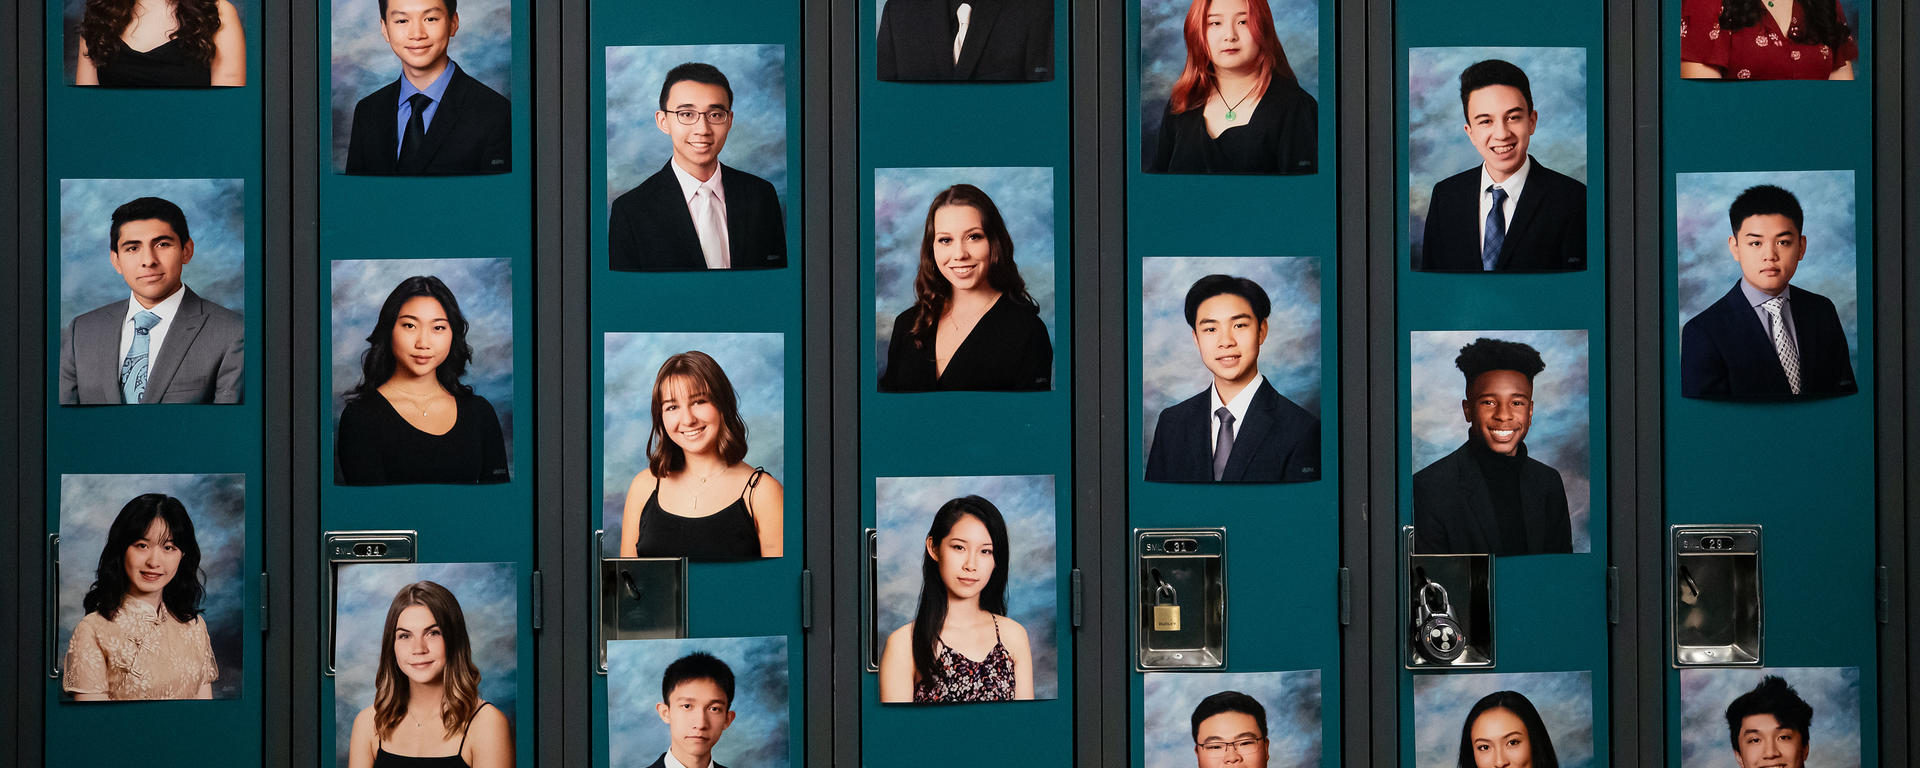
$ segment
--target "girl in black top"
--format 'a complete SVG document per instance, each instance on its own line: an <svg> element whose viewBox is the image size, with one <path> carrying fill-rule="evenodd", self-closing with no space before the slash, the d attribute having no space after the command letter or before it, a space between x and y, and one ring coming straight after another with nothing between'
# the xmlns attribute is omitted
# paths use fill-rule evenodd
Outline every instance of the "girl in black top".
<svg viewBox="0 0 1920 768"><path fill-rule="evenodd" d="M349 393L336 430L336 484L349 485L416 483L501 483L509 480L509 471L501 426L492 405L459 381L473 355L466 338L468 325L448 287L435 276L413 276L403 281L385 300L363 356L361 382Z"/></svg>
<svg viewBox="0 0 1920 768"><path fill-rule="evenodd" d="M1193 0L1185 21L1186 62L1182 73L1174 84L1158 130L1155 150L1143 170L1161 173L1309 174L1317 172L1317 102L1299 85L1277 35L1267 0Z"/></svg>
<svg viewBox="0 0 1920 768"><path fill-rule="evenodd" d="M245 84L245 36L236 7L227 0L88 0L79 27L75 84L120 87L173 87L240 86Z"/></svg>
<svg viewBox="0 0 1920 768"><path fill-rule="evenodd" d="M915 284L916 303L896 317L878 389L888 392L914 392L938 390L1050 390L1053 351L1048 331L1014 261L1014 246L1004 221L991 199L977 187L961 183L939 192L928 209Z"/></svg>
<svg viewBox="0 0 1920 768"><path fill-rule="evenodd" d="M739 415L736 391L719 364L704 352L690 351L670 356L660 367L652 393L652 430L648 441L649 465L635 476L628 489L622 516L620 554L624 557L686 557L698 559L732 559L783 556L783 487L763 469L745 464L747 428Z"/></svg>

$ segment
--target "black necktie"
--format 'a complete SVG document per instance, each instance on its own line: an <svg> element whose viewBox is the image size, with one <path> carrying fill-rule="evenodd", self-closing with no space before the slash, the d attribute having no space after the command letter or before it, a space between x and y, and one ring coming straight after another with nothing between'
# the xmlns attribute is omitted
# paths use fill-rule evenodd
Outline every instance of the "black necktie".
<svg viewBox="0 0 1920 768"><path fill-rule="evenodd" d="M416 167L424 150L425 140L424 111L432 102L432 98L423 93L415 93L407 99L411 107L411 114L406 125L398 156L397 170L402 173L417 173L420 169Z"/></svg>

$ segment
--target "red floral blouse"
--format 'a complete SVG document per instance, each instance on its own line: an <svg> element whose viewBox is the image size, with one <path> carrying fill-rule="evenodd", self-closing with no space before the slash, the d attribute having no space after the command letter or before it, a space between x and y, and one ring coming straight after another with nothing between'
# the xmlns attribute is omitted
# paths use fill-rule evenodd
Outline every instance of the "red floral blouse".
<svg viewBox="0 0 1920 768"><path fill-rule="evenodd" d="M1680 36L1682 60L1713 66L1726 78L1744 80L1827 79L1832 72L1856 59L1859 51L1852 35L1837 51L1828 45L1799 43L1792 40L1804 23L1802 0L1794 0L1789 31L1783 33L1770 13L1763 13L1758 25L1736 30L1724 30L1719 24L1722 0L1683 0ZM1839 14L1838 0L1813 0L1834 2Z"/></svg>

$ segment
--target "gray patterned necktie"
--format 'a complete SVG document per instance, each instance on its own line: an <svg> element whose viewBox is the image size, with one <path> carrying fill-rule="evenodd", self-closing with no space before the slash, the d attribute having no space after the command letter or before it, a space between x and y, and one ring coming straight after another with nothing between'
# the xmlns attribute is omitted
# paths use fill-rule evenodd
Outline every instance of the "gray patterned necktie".
<svg viewBox="0 0 1920 768"><path fill-rule="evenodd" d="M1494 271L1504 240L1506 225L1503 203L1508 197L1507 193L1497 185L1491 185L1487 190L1492 198L1492 204L1485 222L1482 256L1483 271Z"/></svg>
<svg viewBox="0 0 1920 768"><path fill-rule="evenodd" d="M121 367L120 380L124 403L135 404L140 403L146 389L150 367L149 354L151 340L150 332L162 319L156 314L144 310L134 315L133 321L135 333Z"/></svg>
<svg viewBox="0 0 1920 768"><path fill-rule="evenodd" d="M1769 315L1772 341L1792 393L1796 395L1801 393L1800 363L1797 347L1792 338L1788 336L1782 316L1784 296L1775 296L1761 305Z"/></svg>
<svg viewBox="0 0 1920 768"><path fill-rule="evenodd" d="M1233 428L1234 418L1229 409L1223 406L1216 410L1215 414L1220 423L1216 446L1214 451L1212 467L1214 481L1221 481L1230 456L1234 441L1234 432Z"/></svg>

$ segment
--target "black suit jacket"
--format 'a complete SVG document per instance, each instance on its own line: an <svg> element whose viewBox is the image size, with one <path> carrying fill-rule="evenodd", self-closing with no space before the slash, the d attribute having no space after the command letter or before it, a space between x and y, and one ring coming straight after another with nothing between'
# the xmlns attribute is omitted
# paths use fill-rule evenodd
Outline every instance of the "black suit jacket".
<svg viewBox="0 0 1920 768"><path fill-rule="evenodd" d="M1320 423L1317 417L1278 393L1268 381L1263 380L1248 408L1243 423L1236 426L1235 438L1221 482L1269 483L1310 481L1320 479ZM1145 480L1157 482L1212 482L1212 453L1215 440L1211 426L1212 387L1160 412L1154 438L1149 451Z"/></svg>
<svg viewBox="0 0 1920 768"><path fill-rule="evenodd" d="M1737 283L1726 295L1684 324L1681 345L1681 391L1686 397L1790 397L1791 390L1770 337ZM1789 306L1799 354L1802 395L1839 395L1856 393L1858 388L1850 362L1847 341L1833 302L1818 294L1789 285Z"/></svg>
<svg viewBox="0 0 1920 768"><path fill-rule="evenodd" d="M1587 191L1584 184L1548 168L1534 159L1524 188L1516 204L1494 271L1577 271L1586 269L1586 213ZM1481 167L1477 166L1436 183L1433 189L1426 219L1421 256L1412 264L1414 270L1483 272L1480 243L1484 222L1479 213Z"/></svg>
<svg viewBox="0 0 1920 768"><path fill-rule="evenodd" d="M637 187L620 195L611 206L608 229L609 267L618 271L703 270L707 268L685 198L669 162ZM724 190L731 269L785 267L787 254L783 215L774 185L756 176L722 164L720 173Z"/></svg>
<svg viewBox="0 0 1920 768"><path fill-rule="evenodd" d="M1416 541L1414 551L1420 554L1494 553L1498 549L1499 529L1486 481L1467 443L1416 473L1413 479L1413 511ZM1563 482L1556 469L1524 455L1520 479L1520 502L1528 537L1521 554L1570 553L1572 549L1570 514Z"/></svg>
<svg viewBox="0 0 1920 768"><path fill-rule="evenodd" d="M664 753L646 768L665 768L664 758L666 753ZM715 761L710 764L710 768L725 768L727 767Z"/></svg>
<svg viewBox="0 0 1920 768"><path fill-rule="evenodd" d="M963 80L968 81L1049 81L1053 79L1053 3L1049 0L967 0L971 7L968 32L956 63L952 51L957 22L949 18L948 0L887 0L879 23L876 68L879 81Z"/></svg>
<svg viewBox="0 0 1920 768"><path fill-rule="evenodd" d="M423 158L418 168L402 169L397 166L397 110L400 86L399 79L360 100L355 108L345 173L352 174L383 175L460 175L506 173L512 169L511 110L510 101L457 67L427 130Z"/></svg>

